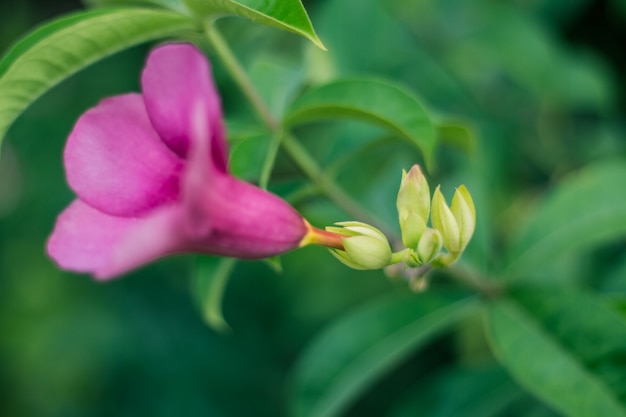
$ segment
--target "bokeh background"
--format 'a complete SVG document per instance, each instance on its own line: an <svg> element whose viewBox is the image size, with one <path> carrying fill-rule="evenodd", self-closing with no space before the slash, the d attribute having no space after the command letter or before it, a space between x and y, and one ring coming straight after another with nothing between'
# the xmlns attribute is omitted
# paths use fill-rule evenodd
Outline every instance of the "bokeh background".
<svg viewBox="0 0 626 417"><path fill-rule="evenodd" d="M224 315L233 331L223 335L205 325L193 292L191 276L197 259L192 255L163 260L113 282L99 284L88 277L62 272L44 255L44 244L59 212L72 200L60 162L64 141L78 116L106 96L139 90L139 76L149 45L144 45L113 56L86 69L52 90L26 111L10 130L0 158L0 416L272 416L286 415L291 371L304 347L332 320L368 301L391 292L409 292L405 285L391 282L380 272L352 272L319 248L309 248L283 256L283 274L260 262L238 262L225 294ZM626 140L624 135L626 2L617 0L475 0L312 0L303 2L329 53L319 52L295 36L235 19L226 19L221 27L277 115L301 86L351 74L382 76L410 87L432 112L471 127L474 143L460 147L453 134L438 150L437 167L429 176L450 192L454 184L467 183L479 206L479 229L465 260L487 274L499 263L500 248L541 194L562 177L592 162L626 157ZM381 140L381 131L362 123L331 123L306 126L297 133L323 166L337 167L340 184L395 233L395 199L401 171L422 159L410 146L391 140ZM345 414L352 416L400 416L404 397L415 388L426 394L415 406L434 415L443 404L461 398L468 385L458 381L439 392L434 387L445 385L445 375L437 372L444 364L490 363L490 356L477 323L469 323L457 336L442 336L372 388ZM218 63L214 65L232 141L232 167L239 176L255 181L266 142L256 129L253 114ZM626 242L621 241L555 267L567 286L576 283L599 289L626 291ZM0 0L0 52L40 22L85 7L79 1ZM346 215L322 197L296 198L296 207L318 226L346 219ZM282 153L273 176L272 189L287 197L305 181ZM556 415L523 392L502 408L502 415ZM514 384L497 369L485 367L486 378L502 378L502 385ZM347 160L341 159L365 143L372 146ZM616 192L623 192L623 184L616 184Z"/></svg>

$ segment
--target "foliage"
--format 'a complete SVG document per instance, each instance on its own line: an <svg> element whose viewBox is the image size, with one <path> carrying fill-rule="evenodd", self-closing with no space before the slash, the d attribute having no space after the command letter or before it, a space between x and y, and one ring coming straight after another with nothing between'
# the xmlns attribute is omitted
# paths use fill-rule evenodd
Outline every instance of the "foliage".
<svg viewBox="0 0 626 417"><path fill-rule="evenodd" d="M13 9L0 4L0 46L20 39L2 53L0 64L0 339L0 415L66 416L145 415L335 416L626 416L626 267L626 159L623 118L624 84L617 76L619 61L611 62L611 44L586 48L572 40L598 5L590 0L572 2L348 0L300 1L216 0L87 0L85 8L30 29L44 15L58 13L49 2L25 2ZM228 122L232 173L281 194L315 225L351 219L375 224L393 242L401 242L394 204L403 169L424 163L425 175L451 196L450 184L467 184L477 209L476 233L460 261L448 269L437 269L412 293L405 279L386 279L381 271L351 271L319 248L306 248L260 264L188 255L160 262L105 286L58 271L41 251L58 211L70 200L60 166L63 143L76 117L104 97L138 89L139 71L150 44L170 40L193 41L210 55ZM623 25L624 14L616 13L594 27Z"/></svg>

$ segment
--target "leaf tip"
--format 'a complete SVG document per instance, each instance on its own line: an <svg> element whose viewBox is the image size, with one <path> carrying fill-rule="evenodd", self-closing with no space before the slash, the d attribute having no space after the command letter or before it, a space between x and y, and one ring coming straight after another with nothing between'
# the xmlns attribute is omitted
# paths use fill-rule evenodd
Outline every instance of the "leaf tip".
<svg viewBox="0 0 626 417"><path fill-rule="evenodd" d="M308 38L312 43L323 51L328 51L327 47L325 46L321 40L317 35L313 34L314 35L307 36Z"/></svg>

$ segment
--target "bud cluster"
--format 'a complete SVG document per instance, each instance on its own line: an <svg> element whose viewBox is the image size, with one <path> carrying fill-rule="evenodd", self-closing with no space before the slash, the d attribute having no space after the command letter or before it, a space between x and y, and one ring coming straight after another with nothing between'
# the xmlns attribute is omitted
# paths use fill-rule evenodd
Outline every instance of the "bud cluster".
<svg viewBox="0 0 626 417"><path fill-rule="evenodd" d="M449 265L456 261L464 251L474 232L476 221L475 208L470 194L464 185L458 187L449 206L440 190L440 185L436 188L431 201L429 186L418 165L414 165L408 173L404 172L397 200L397 206L403 243L406 253L404 262L408 266L420 266L428 264L441 267ZM430 214L432 228L427 226ZM443 247L448 253L441 253Z"/></svg>
<svg viewBox="0 0 626 417"><path fill-rule="evenodd" d="M475 208L471 197L465 185L458 187L449 207L438 185L431 199L430 191L427 181L418 165L414 165L408 173L403 171L401 183L397 198L397 208L404 249L397 252L392 252L389 242L381 231L367 224L355 221L338 223L332 227L327 227L325 233L339 237L340 244L326 245L335 248L331 251L335 257L348 266L355 269L381 269L393 264L403 263L407 267L444 267L452 264L461 256L474 233L476 221ZM427 226L430 216L431 226Z"/></svg>

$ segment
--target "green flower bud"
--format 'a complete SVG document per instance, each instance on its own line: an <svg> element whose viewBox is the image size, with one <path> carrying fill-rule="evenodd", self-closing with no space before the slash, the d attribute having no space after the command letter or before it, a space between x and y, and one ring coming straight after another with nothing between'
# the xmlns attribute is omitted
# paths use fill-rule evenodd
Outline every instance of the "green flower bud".
<svg viewBox="0 0 626 417"><path fill-rule="evenodd" d="M340 234L347 237L342 239L344 250L337 249L330 252L340 261L351 268L363 270L368 269L378 269L383 268L389 265L391 260L391 249L387 239L384 234L372 226L359 222L341 222L336 224L343 227L327 227L326 230L330 232Z"/></svg>
<svg viewBox="0 0 626 417"><path fill-rule="evenodd" d="M474 204L470 194L465 186L461 185L456 191L452 199L451 210L459 226L460 238L460 245L463 250L469 242L474 232L476 224L476 214Z"/></svg>
<svg viewBox="0 0 626 417"><path fill-rule="evenodd" d="M433 196L432 219L433 226L441 233L443 240L443 245L447 251L453 254L459 254L464 250L472 236L475 228L475 210L473 202L470 195L465 186L461 185L457 190L453 198L452 208L449 208L438 186Z"/></svg>
<svg viewBox="0 0 626 417"><path fill-rule="evenodd" d="M455 218L452 212L448 206L440 190L440 186L437 187L433 195L432 210L432 225L441 233L443 241L443 245L449 252L456 253L460 252L459 228Z"/></svg>
<svg viewBox="0 0 626 417"><path fill-rule="evenodd" d="M415 249L423 232L427 227L425 222L414 212L407 212L400 215L399 218L402 235L402 242L405 247Z"/></svg>
<svg viewBox="0 0 626 417"><path fill-rule="evenodd" d="M421 263L424 264L430 263L439 253L442 247L443 241L442 237L439 231L431 228L427 228L422 235L418 244L417 249L417 254Z"/></svg>
<svg viewBox="0 0 626 417"><path fill-rule="evenodd" d="M408 173L403 170L401 183L397 198L397 207L403 243L406 248L416 248L419 241L420 237L426 228L430 210L430 190L426 179L422 173L419 165L414 165Z"/></svg>

